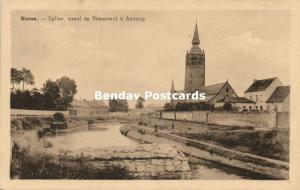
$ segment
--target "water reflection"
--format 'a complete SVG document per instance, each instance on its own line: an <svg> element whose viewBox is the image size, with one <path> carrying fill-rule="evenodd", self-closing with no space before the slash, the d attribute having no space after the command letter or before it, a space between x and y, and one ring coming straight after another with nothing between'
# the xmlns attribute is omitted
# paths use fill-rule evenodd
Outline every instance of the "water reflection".
<svg viewBox="0 0 300 190"><path fill-rule="evenodd" d="M49 137L48 140L53 144L53 148L58 149L56 148L69 149L75 149L85 147L99 147L122 146L127 146L139 144L139 143L121 134L120 131L121 124L107 125L103 125L99 124L99 125L93 127L88 130L87 128L83 131L71 133L63 135L58 135L53 137Z"/></svg>

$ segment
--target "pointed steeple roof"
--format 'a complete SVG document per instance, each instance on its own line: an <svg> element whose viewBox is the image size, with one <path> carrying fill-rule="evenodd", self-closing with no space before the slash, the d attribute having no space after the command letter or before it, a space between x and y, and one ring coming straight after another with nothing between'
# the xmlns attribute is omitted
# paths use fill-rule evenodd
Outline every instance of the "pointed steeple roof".
<svg viewBox="0 0 300 190"><path fill-rule="evenodd" d="M200 41L198 32L197 21L196 23L194 33L193 39L192 40L192 44L195 45L199 45L200 43Z"/></svg>
<svg viewBox="0 0 300 190"><path fill-rule="evenodd" d="M175 92L175 89L173 79L172 81L171 88L170 92Z"/></svg>

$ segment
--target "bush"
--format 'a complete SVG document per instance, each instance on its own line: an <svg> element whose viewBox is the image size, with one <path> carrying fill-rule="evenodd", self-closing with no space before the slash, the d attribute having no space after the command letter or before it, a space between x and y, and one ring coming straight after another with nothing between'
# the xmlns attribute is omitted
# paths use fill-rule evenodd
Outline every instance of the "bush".
<svg viewBox="0 0 300 190"><path fill-rule="evenodd" d="M213 105L205 102L191 103L180 102L176 104L175 109L177 111L191 111L198 110L213 111L214 107Z"/></svg>
<svg viewBox="0 0 300 190"><path fill-rule="evenodd" d="M233 108L231 103L227 102L225 104L224 102L223 109L223 110L228 111L232 111Z"/></svg>
<svg viewBox="0 0 300 190"><path fill-rule="evenodd" d="M15 128L18 129L22 126L19 125L19 121L16 119L12 119L11 122L11 128Z"/></svg>
<svg viewBox="0 0 300 190"><path fill-rule="evenodd" d="M174 110L173 107L173 105L172 104L167 102L168 103L165 103L164 107L164 111L170 111Z"/></svg>
<svg viewBox="0 0 300 190"><path fill-rule="evenodd" d="M93 120L88 120L88 124L90 125L95 123L95 121Z"/></svg>
<svg viewBox="0 0 300 190"><path fill-rule="evenodd" d="M57 121L61 121L64 122L65 120L65 118L63 114L59 112L57 112L53 115L53 119Z"/></svg>
<svg viewBox="0 0 300 190"><path fill-rule="evenodd" d="M10 174L11 178L15 178L17 176L21 179L130 179L132 178L129 173L126 169L119 166L108 166L104 168L98 168L94 167L91 163L84 162L84 160L76 162L68 162L63 159L57 159L52 155L45 153L40 152L30 153L29 149L24 149L20 150L19 146L13 146L13 153L11 163Z"/></svg>
<svg viewBox="0 0 300 190"><path fill-rule="evenodd" d="M142 135L146 134L145 133L145 130L141 129L138 129L138 132Z"/></svg>
<svg viewBox="0 0 300 190"><path fill-rule="evenodd" d="M39 139L43 137L44 133L43 130L39 129L37 133Z"/></svg>
<svg viewBox="0 0 300 190"><path fill-rule="evenodd" d="M28 122L26 120L22 120L22 129L27 130L32 128L32 125Z"/></svg>

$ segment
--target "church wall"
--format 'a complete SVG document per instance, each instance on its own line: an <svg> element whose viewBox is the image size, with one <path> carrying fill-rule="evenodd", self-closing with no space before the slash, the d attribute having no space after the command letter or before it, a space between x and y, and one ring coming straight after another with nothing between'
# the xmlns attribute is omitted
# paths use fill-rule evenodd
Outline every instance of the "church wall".
<svg viewBox="0 0 300 190"><path fill-rule="evenodd" d="M277 127L276 113L259 113L261 114L253 113L238 113L218 112L196 111L191 111L189 112L176 112L176 121L197 122L202 123L219 125L228 126L234 126L247 127L251 126L259 128L263 127L272 128ZM175 116L174 112L162 112L161 119L168 119L166 120L161 120L157 121L160 125L164 125L164 121L172 120L175 121ZM282 124L285 121L281 121ZM285 118L283 119L280 120L286 120ZM151 118L151 122L152 120L154 118Z"/></svg>
<svg viewBox="0 0 300 190"><path fill-rule="evenodd" d="M227 96L228 97L237 97L237 95L234 91L230 84L228 83L226 83L226 84L219 93L219 94L214 97L214 98L209 101L211 103L215 102L219 100L223 99Z"/></svg>

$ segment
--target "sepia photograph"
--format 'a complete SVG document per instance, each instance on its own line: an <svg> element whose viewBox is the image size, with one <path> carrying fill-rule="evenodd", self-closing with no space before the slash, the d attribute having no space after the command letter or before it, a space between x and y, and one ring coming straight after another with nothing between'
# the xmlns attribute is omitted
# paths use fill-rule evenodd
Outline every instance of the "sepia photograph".
<svg viewBox="0 0 300 190"><path fill-rule="evenodd" d="M144 181L148 183L159 181L186 181L199 183L206 180L228 181L232 180L286 182L291 181L291 134L293 110L291 105L296 104L290 94L294 86L291 67L292 54L291 37L291 12L287 9L152 9L54 9L14 9L9 12L9 64L6 69L8 73L6 94L8 123L8 155L9 181L16 182L35 180L59 180L84 182L101 180Z"/></svg>

